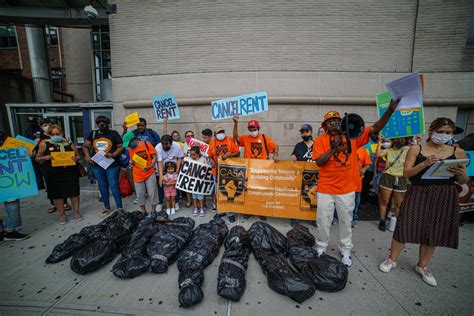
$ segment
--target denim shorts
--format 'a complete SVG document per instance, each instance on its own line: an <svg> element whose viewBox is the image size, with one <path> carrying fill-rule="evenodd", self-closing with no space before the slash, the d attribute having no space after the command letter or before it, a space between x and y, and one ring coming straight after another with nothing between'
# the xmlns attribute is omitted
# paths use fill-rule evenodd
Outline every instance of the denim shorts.
<svg viewBox="0 0 474 316"><path fill-rule="evenodd" d="M196 200L203 201L204 199L204 195L202 194L194 194L193 192L192 197L192 198Z"/></svg>

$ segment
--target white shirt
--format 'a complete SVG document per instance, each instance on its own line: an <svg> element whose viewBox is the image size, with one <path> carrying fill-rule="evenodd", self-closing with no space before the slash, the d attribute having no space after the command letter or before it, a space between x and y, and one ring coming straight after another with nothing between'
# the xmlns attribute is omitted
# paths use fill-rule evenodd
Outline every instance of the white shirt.
<svg viewBox="0 0 474 316"><path fill-rule="evenodd" d="M157 145L156 145L155 149L157 153L157 162L162 161L165 163L169 161L174 161L172 162L177 163L177 159L179 158L183 158L184 157L182 149L179 145L178 143L172 142L171 148L167 151L164 151L161 143Z"/></svg>

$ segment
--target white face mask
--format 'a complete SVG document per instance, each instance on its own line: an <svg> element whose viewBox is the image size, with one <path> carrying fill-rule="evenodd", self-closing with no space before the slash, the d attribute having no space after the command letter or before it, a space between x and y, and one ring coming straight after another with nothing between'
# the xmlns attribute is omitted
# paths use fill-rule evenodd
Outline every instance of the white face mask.
<svg viewBox="0 0 474 316"><path fill-rule="evenodd" d="M42 127L42 129L46 134L47 130L48 132L49 126L44 126L46 127Z"/></svg>
<svg viewBox="0 0 474 316"><path fill-rule="evenodd" d="M382 146L386 149L392 148L390 147L392 146L391 142L386 142L382 143Z"/></svg>
<svg viewBox="0 0 474 316"><path fill-rule="evenodd" d="M452 135L451 134L439 133L433 133L431 137L432 142L436 144L445 144L451 140L452 139Z"/></svg>
<svg viewBox="0 0 474 316"><path fill-rule="evenodd" d="M216 135L216 139L220 141L224 140L225 136L225 133L219 133L217 134Z"/></svg>
<svg viewBox="0 0 474 316"><path fill-rule="evenodd" d="M250 132L250 135L255 138L258 136L259 132L258 130L256 131L254 131Z"/></svg>

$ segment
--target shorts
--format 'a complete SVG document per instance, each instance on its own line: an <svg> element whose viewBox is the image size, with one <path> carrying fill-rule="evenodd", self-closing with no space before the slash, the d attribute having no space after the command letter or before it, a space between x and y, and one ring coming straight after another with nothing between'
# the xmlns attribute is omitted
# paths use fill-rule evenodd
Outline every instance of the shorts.
<svg viewBox="0 0 474 316"><path fill-rule="evenodd" d="M380 187L390 191L400 192L403 193L407 191L408 183L409 183L407 178L403 177L395 176L385 173L381 176L380 183Z"/></svg>
<svg viewBox="0 0 474 316"><path fill-rule="evenodd" d="M196 200L203 201L204 199L204 195L202 194L194 194L193 192L192 197L192 198Z"/></svg>
<svg viewBox="0 0 474 316"><path fill-rule="evenodd" d="M165 184L164 189L164 193L165 197L176 197L177 193L176 187L172 186L166 186Z"/></svg>

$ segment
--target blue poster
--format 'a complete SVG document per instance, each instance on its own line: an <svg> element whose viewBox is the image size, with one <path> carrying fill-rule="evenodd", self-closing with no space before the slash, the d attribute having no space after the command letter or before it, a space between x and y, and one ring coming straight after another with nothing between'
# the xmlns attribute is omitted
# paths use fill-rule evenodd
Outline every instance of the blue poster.
<svg viewBox="0 0 474 316"><path fill-rule="evenodd" d="M466 151L466 158L469 159L469 160L466 166L467 172L467 176L474 176L474 162L471 160L474 159L474 151Z"/></svg>
<svg viewBox="0 0 474 316"><path fill-rule="evenodd" d="M0 202L10 201L36 195L38 191L36 179L32 163L30 157L25 154L28 148L24 147L19 148L8 148L0 149Z"/></svg>
<svg viewBox="0 0 474 316"><path fill-rule="evenodd" d="M415 111L413 110L403 111L395 111L390 118L386 126L382 129L381 134L387 139L420 135L425 134L424 123L424 112L423 105L421 105L420 109ZM387 109L391 99L389 92L385 92L377 94L376 98L378 118L380 119Z"/></svg>
<svg viewBox="0 0 474 316"><path fill-rule="evenodd" d="M22 141L32 144L36 146L38 143L35 141L23 136L19 135L18 134L15 138Z"/></svg>
<svg viewBox="0 0 474 316"><path fill-rule="evenodd" d="M239 116L246 116L267 111L268 109L268 95L266 91L251 94L243 95L226 99L221 100L213 101L211 105L211 112L212 120L219 120L229 118L231 118L236 115Z"/></svg>
<svg viewBox="0 0 474 316"><path fill-rule="evenodd" d="M180 118L180 114L177 102L175 96L169 93L158 96L154 96L152 99L152 104L157 122L163 122L164 117L169 119L167 120L175 120Z"/></svg>

